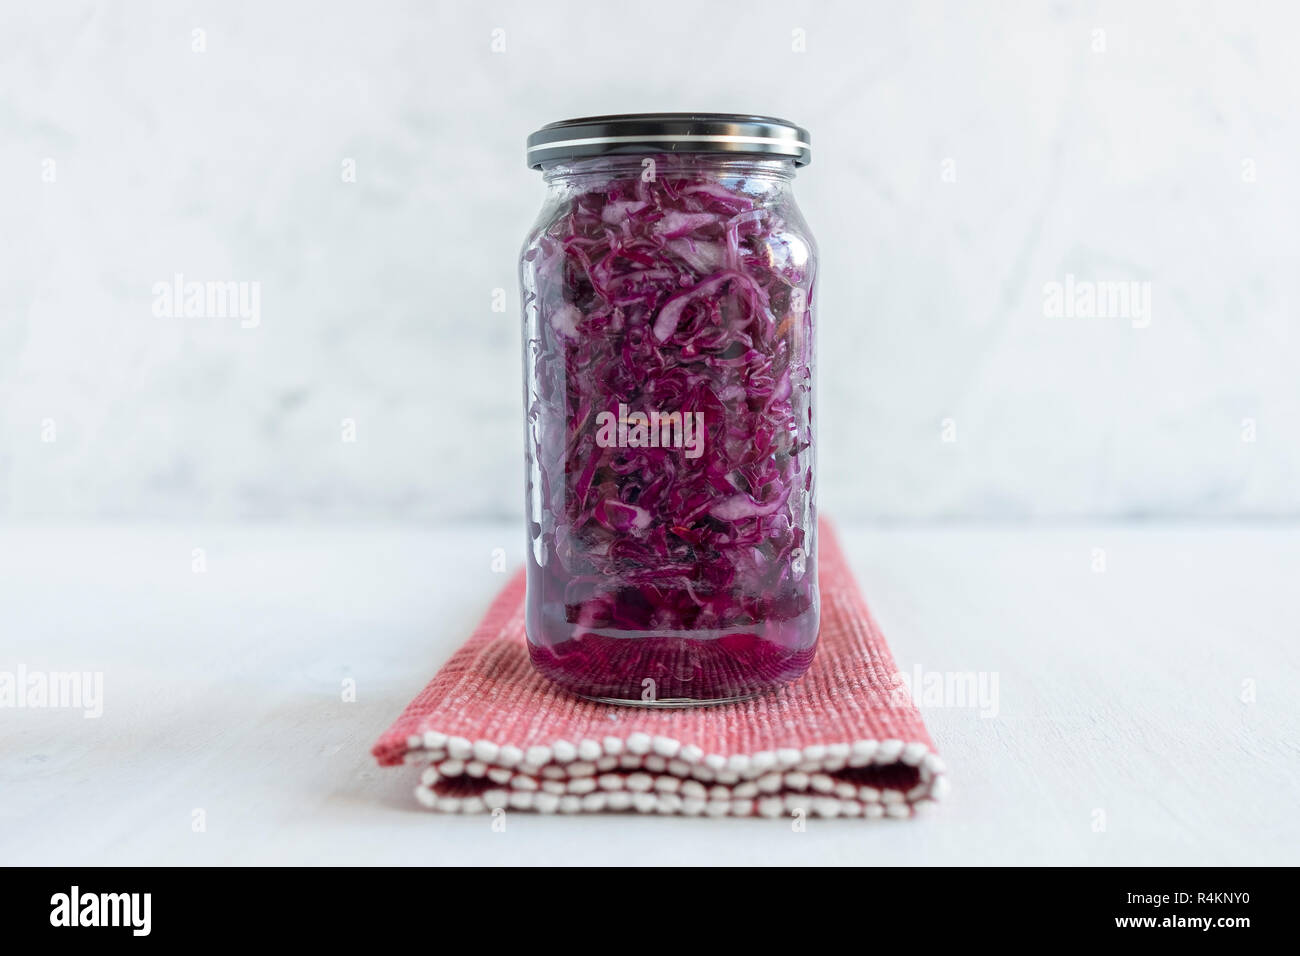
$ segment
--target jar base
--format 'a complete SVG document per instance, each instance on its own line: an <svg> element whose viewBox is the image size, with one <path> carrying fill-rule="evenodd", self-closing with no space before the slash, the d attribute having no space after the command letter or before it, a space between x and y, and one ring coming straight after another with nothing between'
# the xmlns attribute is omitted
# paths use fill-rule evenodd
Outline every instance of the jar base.
<svg viewBox="0 0 1300 956"><path fill-rule="evenodd" d="M681 709L693 707L703 707L744 702L763 696L778 688L764 689L723 698L708 699L674 698L653 700L629 699L596 696L570 691L576 696L598 703L618 706L660 709Z"/></svg>
<svg viewBox="0 0 1300 956"><path fill-rule="evenodd" d="M815 653L815 630L812 645L791 649L751 634L708 640L675 638L621 639L592 634L551 645L528 644L531 661L538 671L567 692L585 699L618 706L665 709L728 704L752 699L782 688L805 674Z"/></svg>

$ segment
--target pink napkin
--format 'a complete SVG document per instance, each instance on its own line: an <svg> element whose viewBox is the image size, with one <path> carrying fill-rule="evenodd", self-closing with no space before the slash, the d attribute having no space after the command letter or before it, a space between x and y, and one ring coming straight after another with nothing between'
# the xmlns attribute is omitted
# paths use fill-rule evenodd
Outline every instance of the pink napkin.
<svg viewBox="0 0 1300 956"><path fill-rule="evenodd" d="M650 709L593 703L564 693L532 669L525 646L522 571L498 595L481 624L372 749L381 765L424 764L416 797L425 807L445 812L487 812L497 808L568 813L632 810L684 815L784 816L801 811L825 817L907 817L931 805L947 788L943 765L879 630L866 607L830 525L820 525L821 635L816 657L807 675L780 691L746 702L681 709Z"/></svg>

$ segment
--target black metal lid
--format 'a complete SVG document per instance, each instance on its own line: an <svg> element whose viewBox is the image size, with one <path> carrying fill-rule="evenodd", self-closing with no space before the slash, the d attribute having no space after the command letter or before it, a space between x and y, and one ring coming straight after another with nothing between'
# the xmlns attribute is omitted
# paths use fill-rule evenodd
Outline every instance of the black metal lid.
<svg viewBox="0 0 1300 956"><path fill-rule="evenodd" d="M723 113L642 113L576 118L548 124L527 138L527 164L537 170L544 164L600 155L674 152L691 153L732 153L791 158L796 166L806 166L811 160L810 137L806 130L786 120L773 117Z"/></svg>

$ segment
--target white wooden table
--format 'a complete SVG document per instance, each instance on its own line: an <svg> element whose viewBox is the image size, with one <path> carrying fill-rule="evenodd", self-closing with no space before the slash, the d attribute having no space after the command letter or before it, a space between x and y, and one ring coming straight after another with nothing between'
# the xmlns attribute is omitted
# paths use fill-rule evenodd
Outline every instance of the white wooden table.
<svg viewBox="0 0 1300 956"><path fill-rule="evenodd" d="M503 548L512 569L522 555L522 533L512 525L467 525L450 528L0 528L0 672L102 671L104 712L97 720L72 709L0 708L0 862L66 864L227 863L856 863L943 864L1300 863L1300 669L1298 665L1300 529L1294 526L1072 526L1031 529L898 527L842 529L843 540L900 666L909 675L972 673L997 682L996 714L948 697L921 708L951 772L951 797L927 818L909 822L811 821L802 833L784 821L510 815L504 832L493 832L487 818L440 817L416 807L414 768L378 769L367 751L375 739L470 629L505 576L492 570L493 548ZM347 680L355 681L356 702L343 700Z"/></svg>

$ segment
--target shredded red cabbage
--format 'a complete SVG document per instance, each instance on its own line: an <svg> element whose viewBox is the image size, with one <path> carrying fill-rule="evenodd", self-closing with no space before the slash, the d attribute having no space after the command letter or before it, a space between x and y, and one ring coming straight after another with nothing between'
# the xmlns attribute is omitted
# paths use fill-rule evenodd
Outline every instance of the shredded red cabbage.
<svg viewBox="0 0 1300 956"><path fill-rule="evenodd" d="M811 660L817 627L811 400L812 374L811 299L816 257L783 177L756 163L723 163L698 157L659 157L653 180L613 163L563 182L525 250L521 272L525 296L530 530L528 629L534 661L559 682L594 697L641 698L649 677L659 699L738 697L797 676ZM687 448L670 425L647 444L637 425L651 412L703 416L697 449ZM631 437L612 448L599 429L613 420Z"/></svg>

